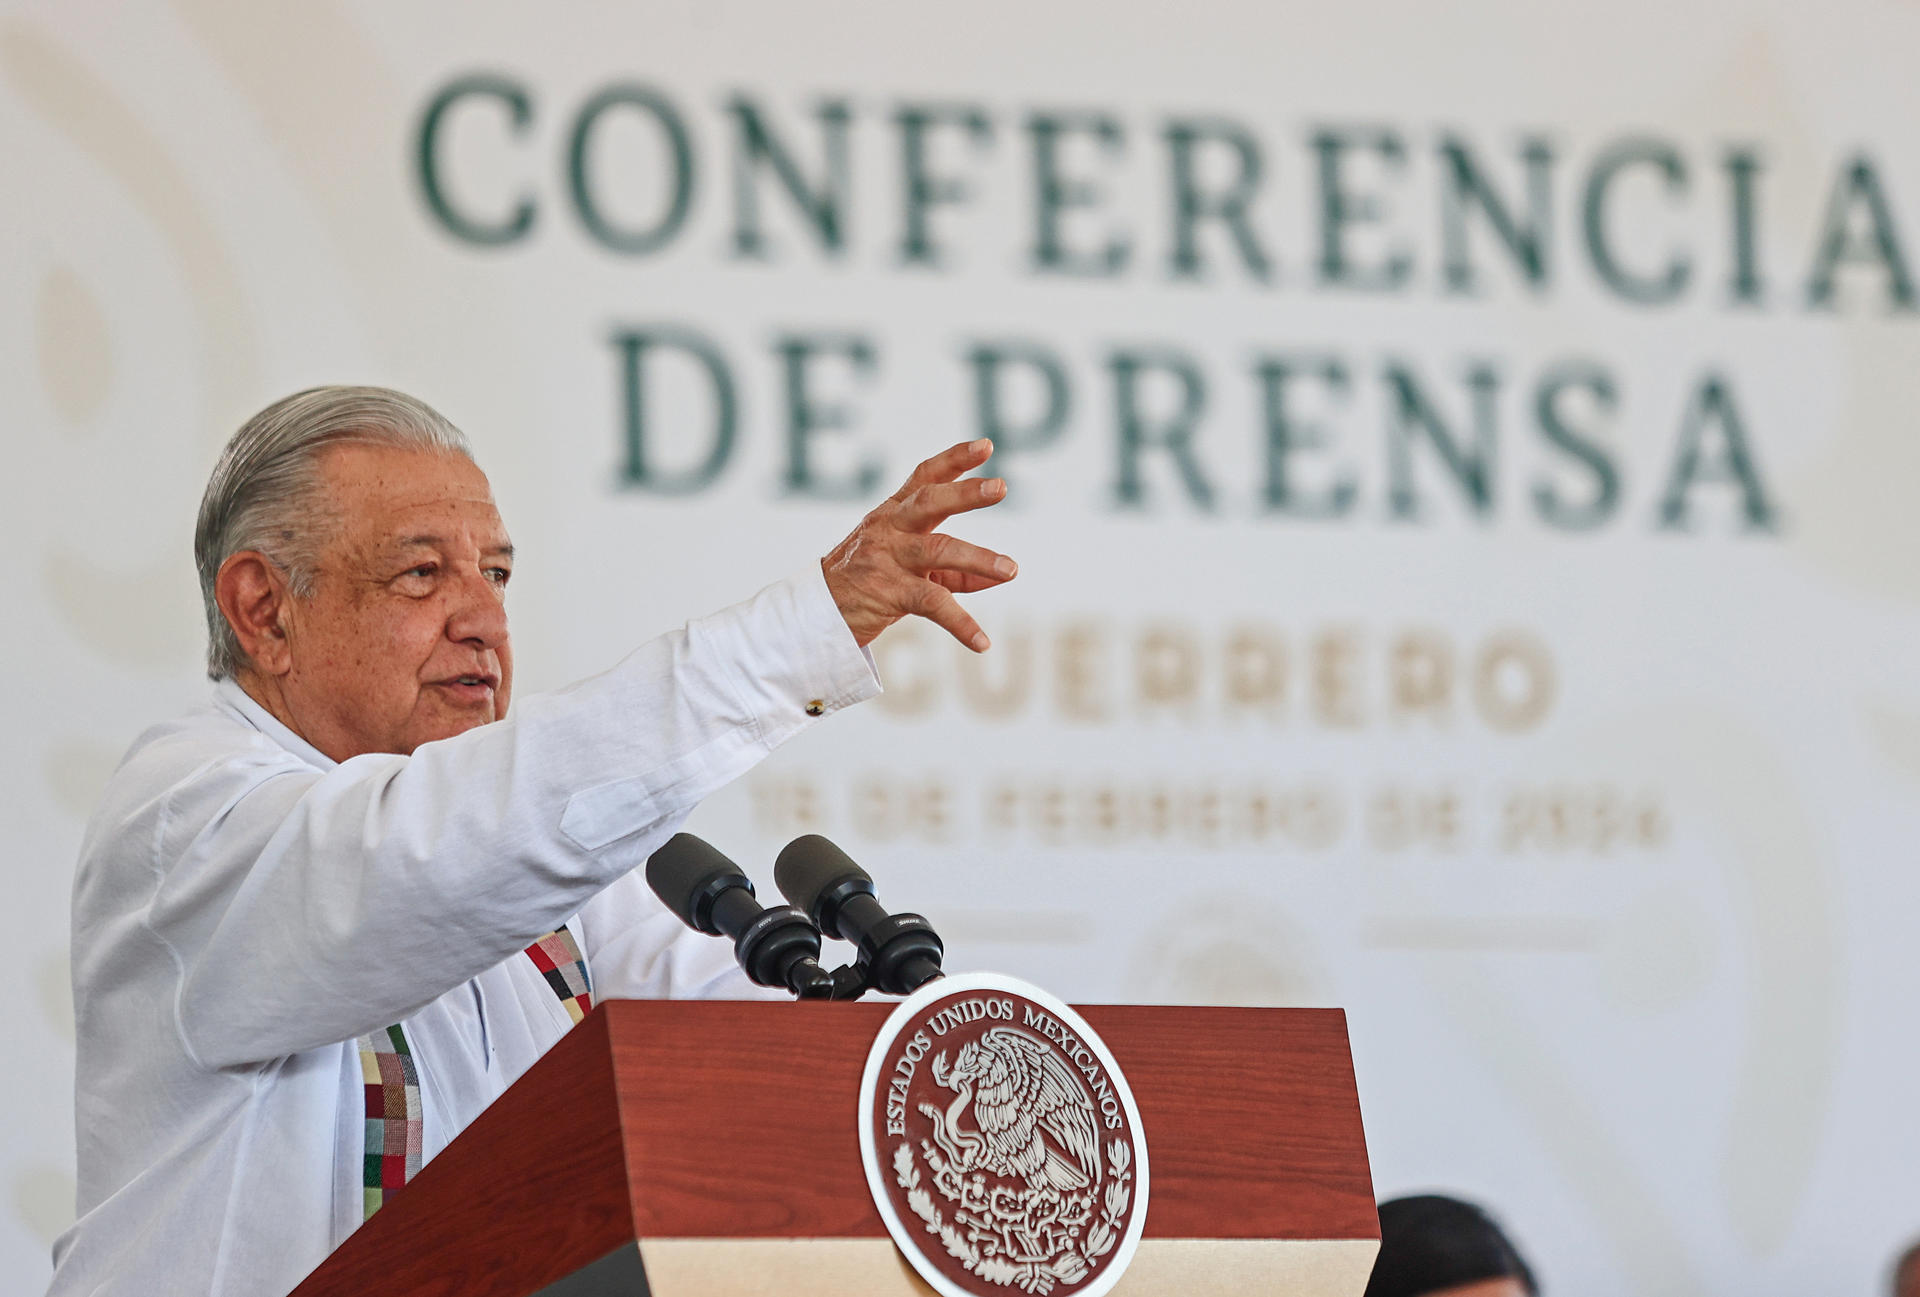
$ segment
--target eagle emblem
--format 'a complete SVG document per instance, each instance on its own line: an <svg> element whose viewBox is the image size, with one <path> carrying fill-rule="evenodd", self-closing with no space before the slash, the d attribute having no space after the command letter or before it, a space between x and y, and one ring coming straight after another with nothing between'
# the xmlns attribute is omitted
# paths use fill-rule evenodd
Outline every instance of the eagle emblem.
<svg viewBox="0 0 1920 1297"><path fill-rule="evenodd" d="M902 1243L926 1278L930 1267L952 1282L936 1288L976 1293L1015 1290L1039 1297L1093 1296L1111 1287L1138 1237L1137 1115L1111 1060L1077 1015L1049 999L1043 1008L1022 996L956 994L904 1025L879 1113L889 1134L884 1178L891 1214L933 1260L926 1266Z"/></svg>
<svg viewBox="0 0 1920 1297"><path fill-rule="evenodd" d="M948 1069L944 1052L933 1059L932 1074L935 1083L957 1095L945 1112L923 1103L920 1110L932 1120L934 1141L963 1174L980 1166L1002 1177L1022 1177L1036 1195L1058 1197L1060 1192L1084 1189L1099 1177L1099 1153L1094 1109L1085 1085L1043 1040L1014 1026L989 1027L978 1040L964 1044L953 1067ZM963 1127L963 1113L971 1104L977 1129L971 1133Z"/></svg>

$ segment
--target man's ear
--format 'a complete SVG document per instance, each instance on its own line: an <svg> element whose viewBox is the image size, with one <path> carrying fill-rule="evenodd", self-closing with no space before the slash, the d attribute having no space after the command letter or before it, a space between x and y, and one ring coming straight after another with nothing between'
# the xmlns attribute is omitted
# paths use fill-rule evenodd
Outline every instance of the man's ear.
<svg viewBox="0 0 1920 1297"><path fill-rule="evenodd" d="M265 676L285 675L292 667L285 621L289 596L284 572L261 553L243 550L226 559L216 576L214 593L217 605L233 631L251 669Z"/></svg>

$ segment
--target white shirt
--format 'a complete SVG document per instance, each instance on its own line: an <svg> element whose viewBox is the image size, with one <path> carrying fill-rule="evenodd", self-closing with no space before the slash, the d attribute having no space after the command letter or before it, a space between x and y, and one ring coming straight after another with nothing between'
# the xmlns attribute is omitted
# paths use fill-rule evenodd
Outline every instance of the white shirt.
<svg viewBox="0 0 1920 1297"><path fill-rule="evenodd" d="M689 932L655 899L636 870L696 805L822 714L877 694L879 684L814 568L739 605L646 644L611 671L557 693L518 700L508 718L402 756L370 754L334 764L226 681L208 706L143 734L112 777L83 842L73 906L79 1221L55 1243L51 1297L282 1297L350 1234L362 1218L363 1088L355 1037L403 1021L420 1079L425 1158L431 1158L571 1027L567 1012L522 950L534 939L569 921L600 998L752 994L725 941Z"/></svg>

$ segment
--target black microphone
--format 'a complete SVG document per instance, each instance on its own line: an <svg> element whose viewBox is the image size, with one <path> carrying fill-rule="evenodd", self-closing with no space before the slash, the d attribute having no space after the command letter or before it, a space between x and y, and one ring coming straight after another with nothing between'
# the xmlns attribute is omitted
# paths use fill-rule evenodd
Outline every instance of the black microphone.
<svg viewBox="0 0 1920 1297"><path fill-rule="evenodd" d="M752 981L763 986L785 988L800 998L829 999L834 985L832 976L818 963L822 936L805 914L792 906L763 907L756 901L752 882L734 862L704 840L683 832L677 834L650 857L645 870L648 884L675 915L697 932L732 937L737 960Z"/></svg>
<svg viewBox="0 0 1920 1297"><path fill-rule="evenodd" d="M909 913L889 915L875 898L872 878L834 844L820 835L807 835L794 840L781 851L775 863L775 881L783 895L810 918L822 933L855 943L869 984L884 993L903 995L942 975L943 944L925 917Z"/></svg>

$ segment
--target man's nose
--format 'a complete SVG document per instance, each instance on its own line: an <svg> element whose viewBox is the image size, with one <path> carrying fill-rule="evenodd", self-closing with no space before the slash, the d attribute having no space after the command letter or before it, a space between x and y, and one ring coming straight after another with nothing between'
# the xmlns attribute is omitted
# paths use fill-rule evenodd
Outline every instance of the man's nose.
<svg viewBox="0 0 1920 1297"><path fill-rule="evenodd" d="M468 642L487 649L496 649L508 639L508 622L500 587L483 572L474 570L460 583L454 605L449 614L447 633L449 638L459 642Z"/></svg>

